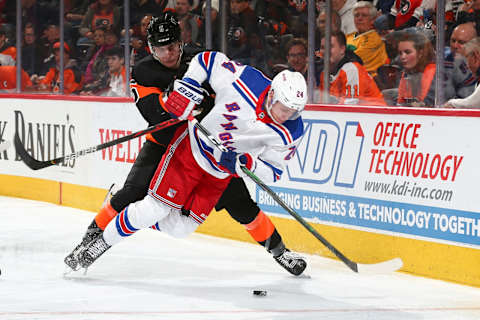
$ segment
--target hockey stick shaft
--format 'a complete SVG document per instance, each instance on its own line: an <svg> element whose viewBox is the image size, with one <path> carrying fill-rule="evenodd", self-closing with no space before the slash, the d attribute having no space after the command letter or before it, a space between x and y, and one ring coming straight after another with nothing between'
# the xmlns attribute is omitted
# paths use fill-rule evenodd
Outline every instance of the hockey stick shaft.
<svg viewBox="0 0 480 320"><path fill-rule="evenodd" d="M247 168L245 166L241 166L242 171L254 182L266 192L283 208L292 216L317 239L354 272L358 272L358 264L348 258L319 233L296 212L292 209L269 187ZM202 125L193 119L195 127L201 131L207 139L223 152L229 151L224 145L223 145Z"/></svg>
<svg viewBox="0 0 480 320"><path fill-rule="evenodd" d="M151 126L147 128L116 139L72 153L68 155L50 160L40 161L32 157L25 149L17 132L15 132L14 143L17 153L26 165L33 170L37 170L61 163L62 162L77 158L124 142L131 140L146 134L155 132L175 125L181 122L179 119L171 119L164 122Z"/></svg>

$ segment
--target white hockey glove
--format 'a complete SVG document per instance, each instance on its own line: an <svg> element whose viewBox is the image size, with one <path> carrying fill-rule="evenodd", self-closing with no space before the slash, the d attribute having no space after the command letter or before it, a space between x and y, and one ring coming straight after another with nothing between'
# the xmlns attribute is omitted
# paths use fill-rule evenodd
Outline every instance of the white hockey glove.
<svg viewBox="0 0 480 320"><path fill-rule="evenodd" d="M170 114L173 118L177 118L181 120L186 120L190 115L195 107L201 103L203 99L203 90L195 85L189 83L182 80L175 80L174 85L174 90L170 93L166 102L165 107Z"/></svg>

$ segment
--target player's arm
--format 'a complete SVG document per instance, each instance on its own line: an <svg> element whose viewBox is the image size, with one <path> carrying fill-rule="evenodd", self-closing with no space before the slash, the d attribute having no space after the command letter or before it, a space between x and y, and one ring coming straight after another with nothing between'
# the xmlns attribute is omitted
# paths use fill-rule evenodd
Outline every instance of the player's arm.
<svg viewBox="0 0 480 320"><path fill-rule="evenodd" d="M170 119L171 118L168 112L164 108L164 103L162 98L163 94L163 91L156 87L151 87L143 86L132 80L130 86L132 92L134 97L136 106L144 119L151 125L159 123Z"/></svg>

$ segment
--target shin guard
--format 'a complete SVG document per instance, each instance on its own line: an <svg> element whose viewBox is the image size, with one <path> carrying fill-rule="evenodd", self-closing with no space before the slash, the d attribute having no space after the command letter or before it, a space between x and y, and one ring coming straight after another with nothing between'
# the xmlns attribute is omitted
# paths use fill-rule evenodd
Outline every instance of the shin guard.
<svg viewBox="0 0 480 320"><path fill-rule="evenodd" d="M97 225L100 229L105 230L105 228L112 219L116 216L117 216L118 212L111 206L110 201L109 201L105 203L105 205L100 209L99 213L95 216L95 220L97 224Z"/></svg>
<svg viewBox="0 0 480 320"><path fill-rule="evenodd" d="M256 241L262 244L262 245L271 237L275 230L275 227L268 216L264 214L264 211L259 211L256 218L250 223L244 225L247 231L252 237Z"/></svg>

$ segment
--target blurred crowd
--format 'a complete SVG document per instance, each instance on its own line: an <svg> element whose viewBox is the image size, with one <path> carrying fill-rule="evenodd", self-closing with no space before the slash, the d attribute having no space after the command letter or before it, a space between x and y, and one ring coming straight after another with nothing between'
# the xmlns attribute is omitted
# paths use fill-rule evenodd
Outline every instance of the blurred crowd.
<svg viewBox="0 0 480 320"><path fill-rule="evenodd" d="M480 77L480 0L446 0L444 31L436 28L436 0L376 0L372 1L332 0L328 94L324 94L324 58L326 20L328 15L324 0L315 0L315 50L314 61L309 61L307 40L308 28L307 0L228 0L226 4L226 25L222 26L220 16L220 0L211 0L211 13L206 15L205 0L129 0L130 30L124 30L124 0L64 0L64 94L123 96L127 95L124 51L130 52L130 66L151 53L145 37L150 18L166 11L174 12L180 23L185 54L191 55L206 49L206 18L212 20L212 49L225 51L230 58L242 63L253 65L270 77L285 69L300 71L307 79L309 62L314 64L315 103L336 103L352 105L376 105L430 107L435 105L435 83L440 76L444 101L464 99L474 92ZM60 92L60 45L59 0L22 0L22 43L22 92ZM16 88L16 1L0 0L0 90L9 92ZM441 32L446 36L444 52L435 52L436 35ZM444 74L437 75L436 58L443 55ZM130 33L130 43L125 43L125 32ZM456 107L451 102L443 106Z"/></svg>

